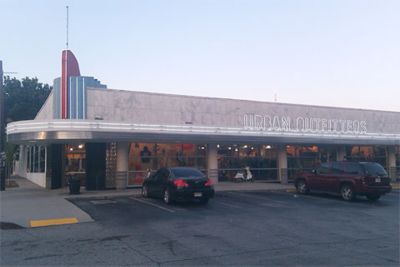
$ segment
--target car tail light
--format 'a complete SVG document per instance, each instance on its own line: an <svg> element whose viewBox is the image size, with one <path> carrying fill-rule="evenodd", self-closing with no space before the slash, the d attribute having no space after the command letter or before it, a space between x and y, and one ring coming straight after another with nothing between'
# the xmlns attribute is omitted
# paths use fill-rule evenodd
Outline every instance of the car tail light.
<svg viewBox="0 0 400 267"><path fill-rule="evenodd" d="M205 186L212 186L213 184L212 180L208 178L207 183L206 181Z"/></svg>
<svg viewBox="0 0 400 267"><path fill-rule="evenodd" d="M189 186L187 182L185 180L181 179L176 179L178 180L174 180L174 184L179 188L187 187Z"/></svg>

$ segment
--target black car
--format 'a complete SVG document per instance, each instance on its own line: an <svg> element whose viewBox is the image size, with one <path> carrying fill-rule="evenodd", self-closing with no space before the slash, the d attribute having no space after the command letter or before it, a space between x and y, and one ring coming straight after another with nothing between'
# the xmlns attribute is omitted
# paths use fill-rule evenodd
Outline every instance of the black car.
<svg viewBox="0 0 400 267"><path fill-rule="evenodd" d="M194 168L184 167L173 167L171 168L160 168L156 173L152 175L144 181L142 189L142 195L145 197L155 197L162 198L168 205L174 201L190 201L194 200L204 204L208 203L209 199L214 196L214 190L212 181L208 178L200 171Z"/></svg>

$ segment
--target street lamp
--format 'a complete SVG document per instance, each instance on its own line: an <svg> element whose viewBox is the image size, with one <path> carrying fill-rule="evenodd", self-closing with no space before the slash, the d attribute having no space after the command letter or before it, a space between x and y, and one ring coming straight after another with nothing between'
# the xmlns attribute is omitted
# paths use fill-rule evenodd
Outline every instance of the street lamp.
<svg viewBox="0 0 400 267"><path fill-rule="evenodd" d="M4 103L3 82L3 71L2 62L0 59L0 191L4 191L5 189L5 162L4 141L4 137L5 139L4 130Z"/></svg>

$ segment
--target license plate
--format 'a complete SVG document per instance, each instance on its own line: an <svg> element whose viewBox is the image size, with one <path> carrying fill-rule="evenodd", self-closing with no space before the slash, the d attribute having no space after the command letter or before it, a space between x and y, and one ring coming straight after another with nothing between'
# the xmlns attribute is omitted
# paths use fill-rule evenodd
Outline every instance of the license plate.
<svg viewBox="0 0 400 267"><path fill-rule="evenodd" d="M378 183L382 182L381 181L381 178L375 178L375 182Z"/></svg>
<svg viewBox="0 0 400 267"><path fill-rule="evenodd" d="M202 193L200 192L195 192L194 195L194 197L202 197Z"/></svg>

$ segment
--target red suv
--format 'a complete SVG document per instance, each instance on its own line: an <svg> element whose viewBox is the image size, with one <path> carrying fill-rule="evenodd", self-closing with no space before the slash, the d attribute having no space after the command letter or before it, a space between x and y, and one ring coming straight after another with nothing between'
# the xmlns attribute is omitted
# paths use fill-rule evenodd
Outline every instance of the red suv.
<svg viewBox="0 0 400 267"><path fill-rule="evenodd" d="M344 162L336 162L324 163L318 168L309 173L302 173L298 175L295 181L295 185L298 193L305 194L311 191L327 192L328 193L340 194L344 200L349 201L353 200L358 195L366 196L371 201L379 200L380 196L391 191L390 179L387 173L380 164L372 162Z"/></svg>

